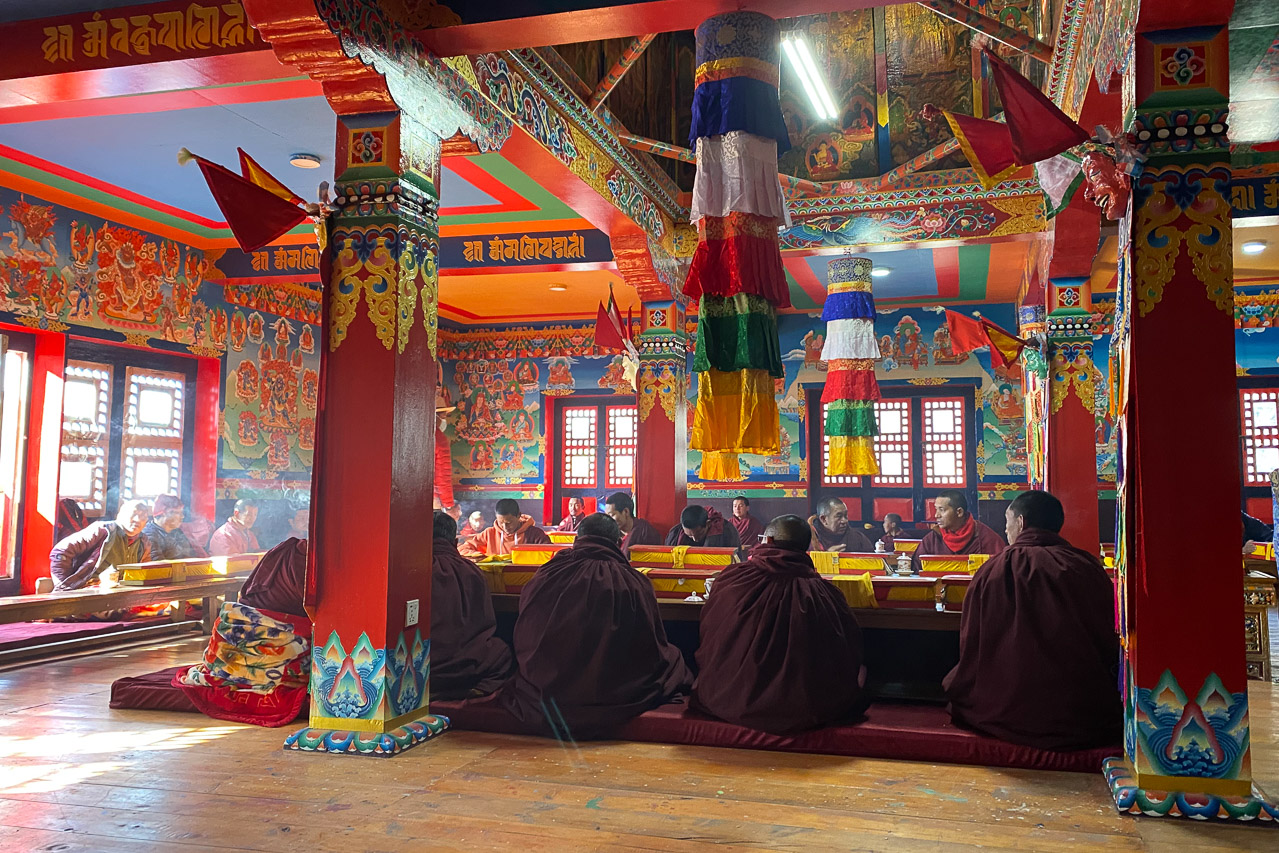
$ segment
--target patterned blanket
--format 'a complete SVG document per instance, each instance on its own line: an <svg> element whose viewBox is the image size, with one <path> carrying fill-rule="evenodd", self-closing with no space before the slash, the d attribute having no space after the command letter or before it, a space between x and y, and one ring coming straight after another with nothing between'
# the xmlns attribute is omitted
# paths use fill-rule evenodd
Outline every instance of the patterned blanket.
<svg viewBox="0 0 1279 853"><path fill-rule="evenodd" d="M258 609L238 603L228 602L221 609L202 662L175 674L173 684L182 690L201 711L214 718L269 727L285 726L302 714L307 699L312 623L304 617Z"/></svg>

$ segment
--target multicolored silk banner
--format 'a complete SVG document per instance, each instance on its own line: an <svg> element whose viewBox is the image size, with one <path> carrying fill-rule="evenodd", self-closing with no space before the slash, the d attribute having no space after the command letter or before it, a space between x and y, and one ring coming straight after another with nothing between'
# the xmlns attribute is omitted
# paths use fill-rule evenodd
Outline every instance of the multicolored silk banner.
<svg viewBox="0 0 1279 853"><path fill-rule="evenodd" d="M690 142L698 156L691 217L699 228L699 241L684 288L685 296L699 301L699 324L693 370L698 373L698 394L690 446L702 452L701 478L707 480L741 480L738 453L773 454L780 449L778 412L773 381L783 375L778 340L776 310L791 304L781 260L777 229L787 220L777 169L777 155L791 147L778 100L779 27L774 19L756 12L735 12L710 18L696 29L696 77Z"/></svg>
<svg viewBox="0 0 1279 853"><path fill-rule="evenodd" d="M874 438L878 432L873 403L881 398L873 361L880 356L874 330L875 305L871 290L872 263L869 259L844 257L830 261L828 267L829 285L822 317L828 326L821 358L828 364L826 384L821 398L825 410L824 433L829 439L828 475L876 475L879 471L874 451Z"/></svg>

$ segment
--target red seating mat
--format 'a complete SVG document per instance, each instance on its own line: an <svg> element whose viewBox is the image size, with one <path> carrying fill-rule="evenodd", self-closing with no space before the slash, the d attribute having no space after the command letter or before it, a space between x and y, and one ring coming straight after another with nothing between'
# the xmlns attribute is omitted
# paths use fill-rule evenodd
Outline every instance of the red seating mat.
<svg viewBox="0 0 1279 853"><path fill-rule="evenodd" d="M106 634L153 625L169 623L169 618L157 617L123 621L98 622L94 621L76 622L23 622L0 625L0 651L4 651L47 643L58 642Z"/></svg>
<svg viewBox="0 0 1279 853"><path fill-rule="evenodd" d="M956 726L942 706L901 703L877 703L871 707L863 723L838 725L796 735L774 735L742 727L693 712L683 704L668 704L640 715L617 732L618 740L809 753L843 756L1091 773L1098 772L1105 758L1122 754L1121 745L1073 752L1056 752L1011 744ZM185 667L176 667L145 675L119 679L112 685L110 708L131 709L198 712L185 695L171 684L173 673ZM519 734L519 726L497 705L482 700L469 702L431 702L430 712L450 717L455 729Z"/></svg>

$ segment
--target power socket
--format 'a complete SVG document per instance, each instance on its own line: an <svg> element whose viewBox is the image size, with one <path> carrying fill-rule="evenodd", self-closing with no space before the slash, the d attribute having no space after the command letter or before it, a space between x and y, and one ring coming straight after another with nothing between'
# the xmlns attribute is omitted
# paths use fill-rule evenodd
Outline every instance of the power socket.
<svg viewBox="0 0 1279 853"><path fill-rule="evenodd" d="M411 627L417 625L419 621L419 599L414 599L406 602L406 608L405 627Z"/></svg>

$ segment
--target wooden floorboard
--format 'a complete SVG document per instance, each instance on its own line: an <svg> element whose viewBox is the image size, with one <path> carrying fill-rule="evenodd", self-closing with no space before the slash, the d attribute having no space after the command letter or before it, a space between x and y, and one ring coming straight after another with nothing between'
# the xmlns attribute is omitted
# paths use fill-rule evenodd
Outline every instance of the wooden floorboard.
<svg viewBox="0 0 1279 853"><path fill-rule="evenodd" d="M280 748L288 729L268 730L223 723L190 714L109 711L106 700L113 679L197 659L204 641L195 639L0 672L0 852L301 851L308 853L421 850L624 851L762 850L919 851L1174 851L1184 853L1279 850L1279 829L1130 818L1116 813L1100 776L652 744L596 743L568 747L540 739L454 732L392 760L289 754ZM1259 783L1279 792L1279 685L1251 682L1253 771Z"/></svg>

